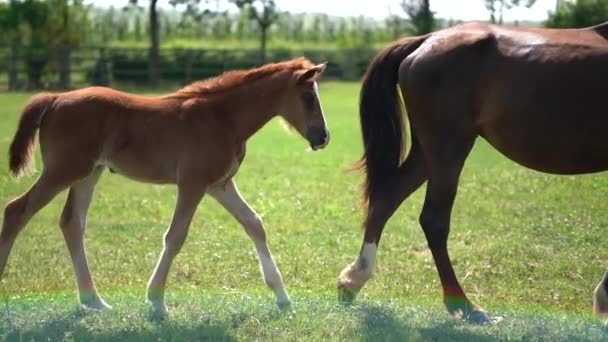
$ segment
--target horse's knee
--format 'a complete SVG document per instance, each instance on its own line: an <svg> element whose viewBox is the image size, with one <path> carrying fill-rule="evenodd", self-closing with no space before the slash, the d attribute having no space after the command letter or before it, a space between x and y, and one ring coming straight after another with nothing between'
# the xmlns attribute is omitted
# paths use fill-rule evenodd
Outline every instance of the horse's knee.
<svg viewBox="0 0 608 342"><path fill-rule="evenodd" d="M430 248L444 244L447 240L449 232L449 212L447 216L442 212L436 209L426 206L425 205L419 218L419 222L427 239L427 242Z"/></svg>

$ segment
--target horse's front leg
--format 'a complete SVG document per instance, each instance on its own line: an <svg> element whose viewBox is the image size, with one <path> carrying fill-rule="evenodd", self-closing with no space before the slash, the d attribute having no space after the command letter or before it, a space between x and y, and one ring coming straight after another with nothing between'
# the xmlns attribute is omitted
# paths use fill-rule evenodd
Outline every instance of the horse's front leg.
<svg viewBox="0 0 608 342"><path fill-rule="evenodd" d="M231 180L224 185L210 189L209 193L240 222L249 236L254 242L258 255L264 279L269 288L272 289L276 296L278 306L282 309L289 307L291 301L285 289L280 271L277 266L267 245L264 226L260 218L241 196L235 183Z"/></svg>
<svg viewBox="0 0 608 342"><path fill-rule="evenodd" d="M204 195L204 187L190 184L178 184L178 189L177 202L173 217L169 227L164 237L164 247L152 276L149 281L147 288L147 298L154 312L164 317L168 312L164 302L164 294L169 270L173 260L180 250L187 236L191 221L198 205Z"/></svg>

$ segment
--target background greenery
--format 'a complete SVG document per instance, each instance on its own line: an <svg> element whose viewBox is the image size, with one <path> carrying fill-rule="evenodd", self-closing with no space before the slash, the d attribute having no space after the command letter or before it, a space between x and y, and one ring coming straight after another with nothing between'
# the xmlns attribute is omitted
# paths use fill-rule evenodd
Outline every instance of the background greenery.
<svg viewBox="0 0 608 342"><path fill-rule="evenodd" d="M320 13L291 13L283 11L271 0L169 0L176 8L157 7L158 0L125 0L123 7L102 7L100 3L86 4L81 0L8 0L0 3L0 69L5 70L0 77L0 83L9 89L69 88L89 84L109 85L127 81L134 85L160 86L164 83L185 83L236 68L247 68L268 62L303 55L331 62L328 75L334 79L356 80L361 76L367 63L377 50L388 42L406 35L423 34L460 23L437 18L431 10L431 0L405 0L401 2L402 11L381 19L367 17L363 14L357 17L338 17ZM583 27L598 24L608 19L608 0L559 1L554 11L547 14L547 20L535 23L515 21L510 25L559 27ZM534 0L484 0L490 22L502 24L503 11L516 6L533 6Z"/></svg>

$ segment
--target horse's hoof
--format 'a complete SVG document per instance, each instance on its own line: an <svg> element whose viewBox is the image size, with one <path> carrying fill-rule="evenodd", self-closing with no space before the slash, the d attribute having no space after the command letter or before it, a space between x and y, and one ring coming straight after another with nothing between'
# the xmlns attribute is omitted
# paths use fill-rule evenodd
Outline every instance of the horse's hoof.
<svg viewBox="0 0 608 342"><path fill-rule="evenodd" d="M493 325L497 324L503 320L503 318L498 316L494 317L489 316L485 311L478 309L473 310L464 317L466 320L472 323L482 325Z"/></svg>
<svg viewBox="0 0 608 342"><path fill-rule="evenodd" d="M357 293L354 291L343 286L338 286L338 299L340 303L347 304L352 304L354 301L356 297Z"/></svg>

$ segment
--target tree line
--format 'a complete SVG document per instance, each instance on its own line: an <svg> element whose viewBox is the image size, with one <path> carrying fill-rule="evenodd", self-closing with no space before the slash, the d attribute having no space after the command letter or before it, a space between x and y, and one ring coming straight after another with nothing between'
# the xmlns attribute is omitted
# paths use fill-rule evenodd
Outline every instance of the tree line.
<svg viewBox="0 0 608 342"><path fill-rule="evenodd" d="M231 12L218 5L220 0L168 0L173 9L162 9L158 7L158 0L125 0L124 6L103 8L88 4L81 0L9 0L0 3L0 44L21 47L28 71L28 82L35 86L45 60L36 52L44 49L63 50L59 68L69 68L70 52L82 46L139 46L148 48L148 62L149 80L156 84L160 78L160 45L195 46L202 43L217 46L232 42L237 46L257 46L260 64L266 60L268 45L296 48L303 46L338 49L360 47L376 47L402 36L424 34L458 22L437 18L432 9L432 0L402 0L399 11L382 20L364 17L335 17L324 14L296 14L282 11L273 0L221 0L232 7ZM556 7L541 24L548 27L582 27L596 24L608 20L608 0L577 0L573 1L559 1ZM481 0L488 11L488 22L503 24L503 13L508 9L519 6L529 7L535 5L536 0Z"/></svg>

